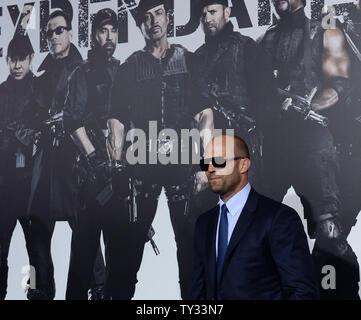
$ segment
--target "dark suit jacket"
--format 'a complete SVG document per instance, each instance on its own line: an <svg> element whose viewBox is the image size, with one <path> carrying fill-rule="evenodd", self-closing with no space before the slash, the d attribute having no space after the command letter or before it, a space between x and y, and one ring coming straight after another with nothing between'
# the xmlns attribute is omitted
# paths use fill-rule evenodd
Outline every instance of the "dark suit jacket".
<svg viewBox="0 0 361 320"><path fill-rule="evenodd" d="M228 246L221 277L220 292L223 300L254 299L313 299L318 298L318 287L306 237L302 223L296 211L289 207L258 194L255 190L251 189L248 199L233 232ZM195 300L200 299L210 300L215 299L216 277L216 232L219 213L219 205L199 217L195 228L195 254L192 286L190 298Z"/></svg>

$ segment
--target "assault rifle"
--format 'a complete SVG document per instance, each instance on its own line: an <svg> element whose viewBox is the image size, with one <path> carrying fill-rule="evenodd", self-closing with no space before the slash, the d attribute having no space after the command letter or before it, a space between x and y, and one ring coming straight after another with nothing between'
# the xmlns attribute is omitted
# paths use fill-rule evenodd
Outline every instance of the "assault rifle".
<svg viewBox="0 0 361 320"><path fill-rule="evenodd" d="M228 122L229 126L235 128L240 127L245 128L248 133L252 131L256 128L256 121L245 113L246 109L247 108L241 107L239 107L237 113L231 109L226 108L217 101L213 106L213 110L222 114Z"/></svg>
<svg viewBox="0 0 361 320"><path fill-rule="evenodd" d="M295 111L301 114L305 117L304 120L310 120L315 122L324 127L328 127L328 118L312 110L312 101L314 97L318 90L318 88L316 87L311 90L309 95L305 98L301 96L292 93L288 90L278 89L279 94L287 98L292 98L292 103L290 107Z"/></svg>
<svg viewBox="0 0 361 320"><path fill-rule="evenodd" d="M42 124L50 126L59 123L63 121L63 112L60 112L53 115L49 118L43 121Z"/></svg>

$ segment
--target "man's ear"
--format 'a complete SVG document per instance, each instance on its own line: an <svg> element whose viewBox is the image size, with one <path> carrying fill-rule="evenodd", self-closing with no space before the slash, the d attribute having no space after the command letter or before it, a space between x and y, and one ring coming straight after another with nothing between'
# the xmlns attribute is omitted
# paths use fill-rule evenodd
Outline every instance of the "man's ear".
<svg viewBox="0 0 361 320"><path fill-rule="evenodd" d="M240 168L240 172L243 174L247 172L248 172L249 169L251 165L251 162L249 158L246 158L241 160Z"/></svg>
<svg viewBox="0 0 361 320"><path fill-rule="evenodd" d="M70 41L72 41L73 37L73 32L71 29L69 32L70 37Z"/></svg>
<svg viewBox="0 0 361 320"><path fill-rule="evenodd" d="M34 57L34 53L32 53L29 58L30 62L29 60L30 64L33 62Z"/></svg>
<svg viewBox="0 0 361 320"><path fill-rule="evenodd" d="M226 7L224 10L224 13L226 21L228 22L231 14L231 9L230 7Z"/></svg>

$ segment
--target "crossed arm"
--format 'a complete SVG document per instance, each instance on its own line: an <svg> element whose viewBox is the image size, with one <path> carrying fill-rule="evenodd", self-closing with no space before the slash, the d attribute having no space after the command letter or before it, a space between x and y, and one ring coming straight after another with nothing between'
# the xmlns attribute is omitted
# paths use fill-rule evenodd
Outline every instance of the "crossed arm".
<svg viewBox="0 0 361 320"><path fill-rule="evenodd" d="M315 111L324 111L338 103L342 98L343 95L347 95L347 92L349 84L348 80L349 76L351 62L346 49L345 37L340 29L328 29L324 33L323 43L324 47L322 63L322 68L324 80L328 83L328 87L324 88L315 98L312 103L312 106Z"/></svg>

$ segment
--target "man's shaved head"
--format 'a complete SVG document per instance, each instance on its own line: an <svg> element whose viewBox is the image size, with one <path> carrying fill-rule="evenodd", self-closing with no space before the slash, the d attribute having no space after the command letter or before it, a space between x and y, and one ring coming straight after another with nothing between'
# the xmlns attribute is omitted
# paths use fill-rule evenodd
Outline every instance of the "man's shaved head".
<svg viewBox="0 0 361 320"><path fill-rule="evenodd" d="M237 136L234 136L234 142L236 155L242 156L250 159L249 149L245 141L241 138Z"/></svg>
<svg viewBox="0 0 361 320"><path fill-rule="evenodd" d="M248 147L244 140L238 136L228 135L222 135L215 137L207 144L204 155L204 159L219 158L223 158L226 162L225 167L221 168L214 167L211 161L206 174L212 191L220 195L225 202L228 199L243 188L248 182L247 172L250 166L249 151Z"/></svg>
<svg viewBox="0 0 361 320"><path fill-rule="evenodd" d="M231 135L221 135L213 138L208 145L207 148L214 148L214 146L220 146L225 148L226 153L228 157L240 157L238 156L246 157L250 159L249 149L245 141L241 138L237 136ZM227 153L227 149L229 149L228 151Z"/></svg>

